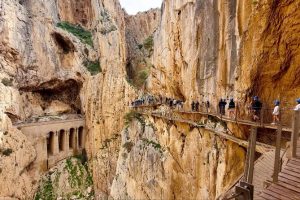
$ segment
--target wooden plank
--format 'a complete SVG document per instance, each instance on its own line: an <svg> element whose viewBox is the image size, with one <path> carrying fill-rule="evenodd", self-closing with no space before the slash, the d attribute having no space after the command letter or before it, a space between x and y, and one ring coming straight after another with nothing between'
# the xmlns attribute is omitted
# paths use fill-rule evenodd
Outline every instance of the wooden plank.
<svg viewBox="0 0 300 200"><path fill-rule="evenodd" d="M292 160L289 160L287 165L293 166L292 165L297 168L300 168L300 164L299 163Z"/></svg>
<svg viewBox="0 0 300 200"><path fill-rule="evenodd" d="M296 172L290 171L284 168L283 169L281 173L288 174L295 177L295 178L300 179L300 174Z"/></svg>
<svg viewBox="0 0 300 200"><path fill-rule="evenodd" d="M283 187L287 188L296 192L300 193L300 189L297 187L295 187L292 185L279 181L277 184Z"/></svg>
<svg viewBox="0 0 300 200"><path fill-rule="evenodd" d="M265 199L270 200L278 200L276 199L280 200L280 199L272 196L263 192L264 193L262 193L259 195Z"/></svg>
<svg viewBox="0 0 300 200"><path fill-rule="evenodd" d="M279 198L282 200L290 200L293 198L289 198L289 197L285 195L281 192L275 189L274 191L274 189L272 190L268 188L269 189L262 191L265 193L269 195L274 197Z"/></svg>
<svg viewBox="0 0 300 200"><path fill-rule="evenodd" d="M286 196L294 200L299 200L300 196L300 194L288 189L284 187L279 186L275 184L273 184L266 189L276 192L280 192L281 194Z"/></svg>
<svg viewBox="0 0 300 200"><path fill-rule="evenodd" d="M300 197L297 195L298 196L292 195L291 190L286 190L288 191L281 190L271 186L266 189L274 193L279 194L285 198L293 200L297 200L298 199L295 197Z"/></svg>
<svg viewBox="0 0 300 200"><path fill-rule="evenodd" d="M300 189L300 183L294 180L293 177L287 176L288 175L284 176L279 176L279 181L281 181L285 183L290 184Z"/></svg>
<svg viewBox="0 0 300 200"><path fill-rule="evenodd" d="M281 173L280 172L279 176L279 180L282 180L280 178L282 178L289 179L289 180L297 182L299 184L300 184L299 180L300 182L300 180L296 178L293 176L287 174Z"/></svg>
<svg viewBox="0 0 300 200"><path fill-rule="evenodd" d="M300 175L300 169L298 168L291 167L289 166L285 166L284 169L286 169L290 171L292 171L296 173L299 173Z"/></svg>
<svg viewBox="0 0 300 200"><path fill-rule="evenodd" d="M300 165L300 160L296 158L292 158L289 160L298 165Z"/></svg>

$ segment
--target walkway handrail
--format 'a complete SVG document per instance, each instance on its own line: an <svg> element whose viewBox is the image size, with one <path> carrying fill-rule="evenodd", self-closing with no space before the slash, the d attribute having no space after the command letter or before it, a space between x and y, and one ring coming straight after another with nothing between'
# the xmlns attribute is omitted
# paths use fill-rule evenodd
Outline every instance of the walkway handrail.
<svg viewBox="0 0 300 200"><path fill-rule="evenodd" d="M240 106L239 103L236 103L235 111L234 115L230 116L231 121L235 121L236 123L240 123L245 124L246 122L251 123L248 125L266 128L270 128L274 129L278 127L273 124L271 124L272 120L272 113L274 109L269 107L263 106L261 110L260 111L259 120L256 121L250 120L246 116L245 118L240 116L241 112L240 111L241 104ZM281 117L280 123L281 123L283 128L282 131L285 131L292 132L292 126L291 122L292 122L291 118L293 109L290 107L284 107L279 109L281 109L280 115ZM213 109L210 107L209 109L205 104L201 104L199 108L196 110L191 110L191 112L208 115L212 115L217 116L221 119L225 118L225 119L229 117L226 115L222 115L219 111L218 113L219 108L217 106L217 111L213 112L212 113ZM153 107L157 107L161 105L165 105L165 104L158 103L154 103L152 104L147 104L143 105L131 106L134 108ZM175 111L190 112L186 110L184 110L180 107L172 106L171 109ZM249 107L250 111L251 113L251 109ZM256 125L253 124L255 123Z"/></svg>

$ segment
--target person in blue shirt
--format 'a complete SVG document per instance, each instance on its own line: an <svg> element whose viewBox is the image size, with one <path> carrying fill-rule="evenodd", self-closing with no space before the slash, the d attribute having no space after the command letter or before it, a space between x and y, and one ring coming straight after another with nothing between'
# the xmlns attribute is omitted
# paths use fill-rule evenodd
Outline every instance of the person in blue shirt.
<svg viewBox="0 0 300 200"><path fill-rule="evenodd" d="M254 100L252 103L251 107L253 114L253 120L256 121L260 119L260 115L262 107L262 103L260 101L258 96L256 96L252 99Z"/></svg>

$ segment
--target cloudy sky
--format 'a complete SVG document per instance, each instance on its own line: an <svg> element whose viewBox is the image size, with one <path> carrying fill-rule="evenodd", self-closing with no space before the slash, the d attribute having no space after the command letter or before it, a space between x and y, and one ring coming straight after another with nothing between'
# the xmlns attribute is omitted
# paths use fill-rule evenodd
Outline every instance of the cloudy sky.
<svg viewBox="0 0 300 200"><path fill-rule="evenodd" d="M127 12L129 14L133 15L140 11L144 11L148 10L152 8L156 8L161 6L162 0L120 0L120 2L122 6Z"/></svg>

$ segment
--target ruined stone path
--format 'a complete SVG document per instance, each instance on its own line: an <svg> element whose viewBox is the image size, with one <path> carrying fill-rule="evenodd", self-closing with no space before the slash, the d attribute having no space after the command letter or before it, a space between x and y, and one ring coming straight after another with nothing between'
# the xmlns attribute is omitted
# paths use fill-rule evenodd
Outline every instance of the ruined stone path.
<svg viewBox="0 0 300 200"><path fill-rule="evenodd" d="M198 128L202 128L209 131L213 132L214 134L219 136L223 138L231 141L239 145L247 148L249 144L250 143L246 140L241 139L233 135L226 133L228 132L216 131L215 129L209 128L204 125L200 125L195 122L191 120L181 119L176 117L170 117L164 116L160 114L148 113L142 112L138 112L141 114L145 115L149 115L149 114L153 117L155 117L171 121L175 121L177 122L189 124L193 126ZM273 146L258 142L256 144L256 151L263 154L275 148Z"/></svg>

